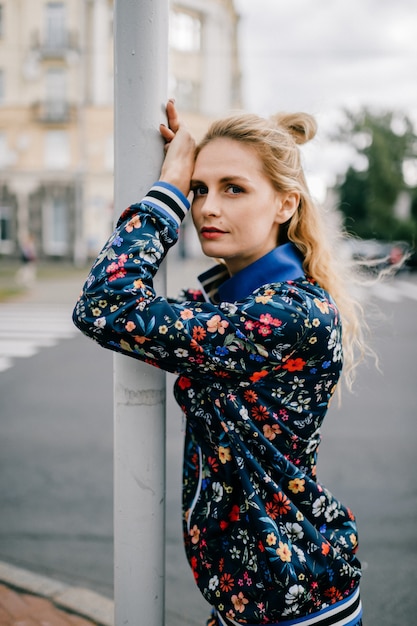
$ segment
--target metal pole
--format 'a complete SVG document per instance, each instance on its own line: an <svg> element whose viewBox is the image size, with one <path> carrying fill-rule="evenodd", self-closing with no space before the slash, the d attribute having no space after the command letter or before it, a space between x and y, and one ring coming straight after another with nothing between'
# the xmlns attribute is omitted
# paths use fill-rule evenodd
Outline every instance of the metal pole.
<svg viewBox="0 0 417 626"><path fill-rule="evenodd" d="M160 370L116 354L114 362L115 464L115 500L114 523L115 546L115 626L131 625L162 626L164 622L165 500L165 375ZM168 0L115 0L115 205L117 214L132 203L141 199L158 177L163 156L163 149L158 127L162 120L161 105L166 101L168 53ZM160 270L154 285L159 294L165 292L165 271Z"/></svg>

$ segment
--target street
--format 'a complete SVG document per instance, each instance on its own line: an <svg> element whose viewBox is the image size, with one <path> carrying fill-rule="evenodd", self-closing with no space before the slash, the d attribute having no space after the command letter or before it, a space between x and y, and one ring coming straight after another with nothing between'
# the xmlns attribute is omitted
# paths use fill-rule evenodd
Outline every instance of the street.
<svg viewBox="0 0 417 626"><path fill-rule="evenodd" d="M78 333L51 346L46 345L31 356L15 358L11 367L0 372L1 451L0 462L0 560L79 586L85 586L111 598L113 581L112 490L112 355ZM416 349L417 275L402 275L374 291L371 301L380 310L372 322L375 349L380 358L380 372L370 360L361 366L354 392L343 391L341 408L335 398L324 425L318 468L318 479L357 514L360 533L359 557L364 567L362 594L364 609L364 626L387 626L416 623L417 598L413 588L417 563L417 490L415 486L417 425L416 421L417 389ZM180 518L182 431L182 416L169 394L167 424L167 543L166 626L203 625L210 607L200 597L183 555ZM65 303L70 316L74 300L69 292ZM174 379L169 375L167 386L169 392ZM176 269L176 278L183 279L183 272ZM30 302L20 306L30 309Z"/></svg>

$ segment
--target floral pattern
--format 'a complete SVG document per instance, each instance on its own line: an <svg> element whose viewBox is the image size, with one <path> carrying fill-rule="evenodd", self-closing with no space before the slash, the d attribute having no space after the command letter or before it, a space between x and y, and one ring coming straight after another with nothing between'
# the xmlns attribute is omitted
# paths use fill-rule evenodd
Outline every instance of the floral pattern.
<svg viewBox="0 0 417 626"><path fill-rule="evenodd" d="M183 478L184 543L189 562L200 591L224 618L240 623L265 624L312 614L348 596L358 585L361 567L355 555L358 542L354 515L316 480L317 451L320 441L320 427L339 378L342 365L341 324L337 308L326 292L306 277L279 283L264 284L239 302L206 302L201 291L185 291L177 302L156 296L152 280L169 248L176 242L178 222L154 200L147 199L123 212L116 229L93 266L74 311L74 322L81 330L103 346L178 374L174 394L187 418Z"/></svg>

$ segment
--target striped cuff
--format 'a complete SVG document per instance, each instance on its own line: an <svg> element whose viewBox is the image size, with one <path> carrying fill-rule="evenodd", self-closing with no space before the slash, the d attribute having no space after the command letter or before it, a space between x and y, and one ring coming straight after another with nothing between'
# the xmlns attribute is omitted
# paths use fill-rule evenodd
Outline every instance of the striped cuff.
<svg viewBox="0 0 417 626"><path fill-rule="evenodd" d="M152 187L145 197L142 202L158 210L171 218L179 227L190 208L190 204L188 200L180 190L172 185L162 181L157 181Z"/></svg>

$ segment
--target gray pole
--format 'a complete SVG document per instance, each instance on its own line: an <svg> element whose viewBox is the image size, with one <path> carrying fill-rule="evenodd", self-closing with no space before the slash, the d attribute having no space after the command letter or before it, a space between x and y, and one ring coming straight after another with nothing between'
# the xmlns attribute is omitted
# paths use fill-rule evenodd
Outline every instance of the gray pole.
<svg viewBox="0 0 417 626"><path fill-rule="evenodd" d="M165 500L165 374L159 370L116 354L114 361L115 463L115 500L114 523L115 546L115 626L137 625L162 626L164 622ZM161 107L167 96L168 34L168 0L115 0L115 206L118 215L125 207L142 198L159 175L163 154L163 144L158 132L159 123L164 120ZM159 271L155 287L159 293L165 293L165 274Z"/></svg>

